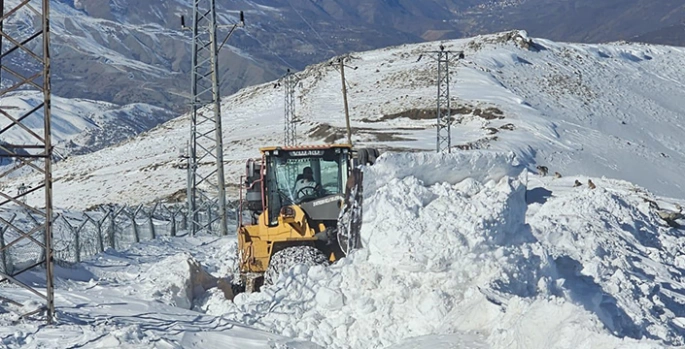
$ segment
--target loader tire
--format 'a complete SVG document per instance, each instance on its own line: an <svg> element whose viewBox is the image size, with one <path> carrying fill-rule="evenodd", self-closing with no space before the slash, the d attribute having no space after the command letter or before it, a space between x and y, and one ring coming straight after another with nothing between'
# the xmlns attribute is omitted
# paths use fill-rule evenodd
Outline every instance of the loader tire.
<svg viewBox="0 0 685 349"><path fill-rule="evenodd" d="M264 275L264 286L273 285L278 279L281 273L296 265L300 265L300 264L309 266L320 265L328 265L329 262L327 257L319 250L311 246L294 246L283 249L277 252L272 256L267 269Z"/></svg>

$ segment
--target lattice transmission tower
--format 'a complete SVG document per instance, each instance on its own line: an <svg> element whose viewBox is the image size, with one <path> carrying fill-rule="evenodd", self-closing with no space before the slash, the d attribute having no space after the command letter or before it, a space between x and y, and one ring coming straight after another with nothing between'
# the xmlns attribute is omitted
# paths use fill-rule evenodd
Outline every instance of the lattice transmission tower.
<svg viewBox="0 0 685 349"><path fill-rule="evenodd" d="M8 165L0 173L0 183L7 183L29 171L39 174L39 181L31 185L7 186L0 185L0 283L9 282L29 291L43 300L45 305L37 309L26 310L22 318L45 312L47 322L52 323L55 311L54 304L52 230L53 215L52 198L52 162L50 90L50 47L49 0L27 0L12 2L17 5L6 5L4 0L0 0L0 128L0 164ZM20 247L36 250L36 256L31 256L32 262L18 269L9 268L7 261L13 248ZM33 91L41 101L27 110L10 105L12 98L19 91ZM46 279L45 284L24 282L21 274L44 267ZM33 26L26 28L26 18L32 18ZM42 121L42 127L35 127L35 120ZM22 254L22 258L30 258Z"/></svg>
<svg viewBox="0 0 685 349"><path fill-rule="evenodd" d="M192 110L191 114L190 137L188 156L188 174L187 197L190 222L189 229L192 236L201 231L212 231L212 224L219 221L221 235L228 235L225 186L221 107L218 70L218 54L236 28L244 26L244 17L241 11L239 22L228 26L218 26L217 22L215 0L194 0L192 27L185 27L185 18L181 17L183 29L192 30L191 105ZM220 27L231 27L229 33L220 45L217 42L217 31ZM210 212L213 207L218 208L218 216L201 219L200 211ZM199 173L198 168L203 165L214 165L214 169L207 173ZM207 110L203 110L207 105L212 106Z"/></svg>
<svg viewBox="0 0 685 349"><path fill-rule="evenodd" d="M288 68L287 74L283 78L283 85L285 90L284 111L284 146L297 146L295 116L295 92L297 81L295 74L291 73Z"/></svg>
<svg viewBox="0 0 685 349"><path fill-rule="evenodd" d="M463 51L446 51L444 46L440 44L440 50L426 52L425 54L436 60L438 64L437 74L437 108L436 113L437 129L436 152L451 153L451 133L452 115L450 93L450 64L455 61L464 58ZM418 58L421 59L423 55Z"/></svg>

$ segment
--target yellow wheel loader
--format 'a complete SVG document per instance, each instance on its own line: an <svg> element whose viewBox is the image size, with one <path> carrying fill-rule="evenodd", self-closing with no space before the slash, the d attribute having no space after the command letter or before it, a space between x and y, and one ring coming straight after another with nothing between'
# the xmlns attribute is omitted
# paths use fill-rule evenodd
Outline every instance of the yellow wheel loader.
<svg viewBox="0 0 685 349"><path fill-rule="evenodd" d="M262 159L248 160L241 190L238 217L238 252L240 283L245 292L258 291L262 285L272 285L282 272L296 264L314 265L332 263L346 255L351 250L361 247L359 236L361 221L362 173L357 164L372 164L378 155L376 149L361 149L355 152L349 144L284 147L268 147L260 149Z"/></svg>

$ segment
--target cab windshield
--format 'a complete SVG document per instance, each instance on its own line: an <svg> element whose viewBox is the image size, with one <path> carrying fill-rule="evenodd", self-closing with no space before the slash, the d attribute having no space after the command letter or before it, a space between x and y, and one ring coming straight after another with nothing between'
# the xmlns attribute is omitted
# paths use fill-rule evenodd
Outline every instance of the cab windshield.
<svg viewBox="0 0 685 349"><path fill-rule="evenodd" d="M346 149L336 148L331 149L279 150L267 153L267 165L266 186L269 211L269 220L271 224L276 224L279 211L283 206L302 203L326 196L342 194L347 180L348 170L348 154Z"/></svg>
<svg viewBox="0 0 685 349"><path fill-rule="evenodd" d="M341 157L326 158L320 157L303 157L301 158L291 157L276 158L275 165L276 182L279 192L285 201L289 203L296 203L334 194L340 194L346 180L347 172L340 163ZM310 170L311 170L309 177L306 172Z"/></svg>

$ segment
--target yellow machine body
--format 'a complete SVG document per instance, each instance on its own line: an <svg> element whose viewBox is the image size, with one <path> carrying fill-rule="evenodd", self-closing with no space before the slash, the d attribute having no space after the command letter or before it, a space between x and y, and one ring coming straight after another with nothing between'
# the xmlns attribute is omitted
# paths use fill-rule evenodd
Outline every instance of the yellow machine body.
<svg viewBox="0 0 685 349"><path fill-rule="evenodd" d="M262 158L248 163L244 191L240 197L246 199L241 203L239 216L244 217L244 211L254 213L249 222L241 220L238 227L238 246L240 275L249 291L258 289L261 283L258 279L267 271L271 258L278 250L294 246L309 245L317 248L332 262L344 256L337 244L326 244L321 242L321 235L337 221L337 214L333 220L334 204L338 209L342 206L345 184L351 166L352 146L341 144L297 147L271 147L261 148ZM320 161L325 157L329 164L335 163L338 167L335 178L326 195L309 204L310 213L319 207L328 207L326 220L320 220L313 217L301 206L306 203L285 202L275 196L273 187L282 188L281 184L274 183L280 178L274 173L278 171L276 163L280 161L288 164L302 162L297 169ZM334 177L323 178L322 172L334 173L333 165L327 165L332 169L324 169L322 164L319 170L319 178L323 181ZM246 197L251 189L253 195L250 202ZM285 176L282 172L277 175Z"/></svg>
<svg viewBox="0 0 685 349"><path fill-rule="evenodd" d="M268 266L273 250L274 244L285 246L308 244L314 245L317 240L314 235L318 232L323 231L325 228L322 223L315 227L310 227L307 222L306 216L303 210L297 205L290 205L295 215L286 217L279 215L278 221L278 225L270 227L266 224L248 225L239 228L238 237L238 241L240 256L240 270L244 273L264 273ZM332 263L341 257L333 251L329 251L329 259ZM267 212L260 214L260 221L265 221Z"/></svg>

